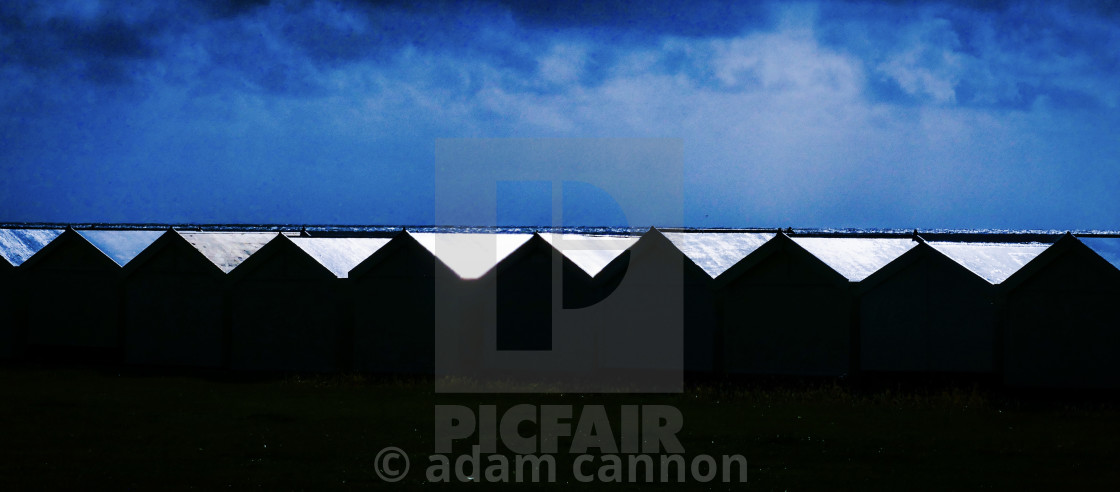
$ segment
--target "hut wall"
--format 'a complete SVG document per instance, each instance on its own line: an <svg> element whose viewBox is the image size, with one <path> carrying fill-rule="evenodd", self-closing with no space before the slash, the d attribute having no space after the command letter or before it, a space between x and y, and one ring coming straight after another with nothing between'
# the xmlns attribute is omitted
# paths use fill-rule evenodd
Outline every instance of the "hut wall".
<svg viewBox="0 0 1120 492"><path fill-rule="evenodd" d="M860 369L867 371L909 371L991 373L994 369L995 329L991 286L952 261L930 251L863 294L860 300Z"/></svg>
<svg viewBox="0 0 1120 492"><path fill-rule="evenodd" d="M4 260L0 258L0 313L4 313L0 318L0 360L6 360L15 356L16 348L20 344L17 340L17 320L22 317L16 310L21 305L12 298L17 292L16 288L15 269Z"/></svg>
<svg viewBox="0 0 1120 492"><path fill-rule="evenodd" d="M687 300L690 294L685 272L686 264L691 265L677 248L657 230L646 233L630 250L617 257L604 271L606 275L593 280L602 303L592 306L594 318L586 320L596 341L596 362L601 369L625 371L643 371L665 381L663 373L667 371L674 374L673 379L680 379L684 369L686 331L689 321Z"/></svg>
<svg viewBox="0 0 1120 492"><path fill-rule="evenodd" d="M125 362L133 364L220 367L223 362L223 285L216 269L185 243L175 242L149 259L124 281Z"/></svg>
<svg viewBox="0 0 1120 492"><path fill-rule="evenodd" d="M85 349L110 350L119 348L118 316L119 304L117 277L120 269L114 262L75 234L48 252L44 251L47 256L29 266L24 285L28 293L26 339L28 345L36 347L36 352L47 357L62 356L71 349ZM62 350L56 353L50 347Z"/></svg>
<svg viewBox="0 0 1120 492"><path fill-rule="evenodd" d="M851 302L848 290L833 279L833 273L807 254L793 254L792 246L781 249L723 287L718 294L724 347L724 369L731 374L841 375L849 371Z"/></svg>
<svg viewBox="0 0 1120 492"><path fill-rule="evenodd" d="M351 279L353 287L354 343L353 366L356 371L380 373L433 374L434 318L435 258L417 245L396 249L389 253L369 272Z"/></svg>
<svg viewBox="0 0 1120 492"><path fill-rule="evenodd" d="M496 297L496 350L551 350L553 325L552 284L553 258L545 242L534 239L527 254L509 257L497 266L496 275L480 279L478 286L484 293L492 284ZM563 282L566 288L570 282Z"/></svg>
<svg viewBox="0 0 1120 492"><path fill-rule="evenodd" d="M453 317L455 322L440 321L441 360L454 360L458 370L478 371L478 378L505 377L506 371L526 369L548 371L557 370L556 361L568 358L576 350L587 356L586 363L590 367L595 340L585 335L592 329L581 321L587 312L581 310L591 293L590 278L573 263L565 258L544 239L536 235L497 264L494 269L477 279L460 281L450 277L438 286L439 316ZM563 292L553 293L553 275L554 261L559 261ZM574 337L580 340L578 346L570 344ZM537 354L525 355L525 351Z"/></svg>
<svg viewBox="0 0 1120 492"><path fill-rule="evenodd" d="M1115 273L1108 264L1084 248L1071 248L1031 276L1008 293L1005 311L1005 354L1004 375L1006 384L1013 386L1115 388L1120 386L1120 313L1117 309L1120 289Z"/></svg>
<svg viewBox="0 0 1120 492"><path fill-rule="evenodd" d="M280 251L252 264L252 269L235 281L230 294L230 366L235 369L281 371L308 371L322 372L338 370L345 341L340 338L340 327L349 322L345 317L340 281L290 243ZM238 268L250 267L252 257Z"/></svg>
<svg viewBox="0 0 1120 492"><path fill-rule="evenodd" d="M717 348L716 333L717 329L715 297L712 288L712 279L701 271L686 262L684 273L684 287L683 300L684 304L683 321L683 362L685 371L696 373L712 373L716 370Z"/></svg>

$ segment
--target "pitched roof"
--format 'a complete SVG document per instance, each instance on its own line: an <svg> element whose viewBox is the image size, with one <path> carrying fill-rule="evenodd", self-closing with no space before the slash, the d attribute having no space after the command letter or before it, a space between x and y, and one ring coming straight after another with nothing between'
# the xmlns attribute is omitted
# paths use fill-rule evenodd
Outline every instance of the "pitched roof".
<svg viewBox="0 0 1120 492"><path fill-rule="evenodd" d="M133 259L162 235L164 231L140 230L84 230L77 232L119 265L123 266Z"/></svg>
<svg viewBox="0 0 1120 492"><path fill-rule="evenodd" d="M476 279L481 277L512 252L532 238L532 234L476 233L410 233L416 240L463 279Z"/></svg>
<svg viewBox="0 0 1120 492"><path fill-rule="evenodd" d="M887 238L834 238L812 237L796 237L791 239L851 282L861 281L905 253L919 243L911 239Z"/></svg>
<svg viewBox="0 0 1120 492"><path fill-rule="evenodd" d="M347 277L350 270L366 259L390 241L390 238L351 238L329 237L290 237L293 243L341 279Z"/></svg>
<svg viewBox="0 0 1120 492"><path fill-rule="evenodd" d="M60 235L63 231L59 229L0 229L0 256L13 266L18 266Z"/></svg>
<svg viewBox="0 0 1120 492"><path fill-rule="evenodd" d="M1111 264L1120 269L1120 238L1084 237L1086 238L1077 238L1083 243Z"/></svg>
<svg viewBox="0 0 1120 492"><path fill-rule="evenodd" d="M639 239L635 237L576 234L561 234L541 233L541 237L560 252L573 263L589 275L593 277Z"/></svg>
<svg viewBox="0 0 1120 492"><path fill-rule="evenodd" d="M1037 256L1047 249L1049 245L1038 243L975 243L953 242L929 242L928 244L982 278L993 284L1000 284Z"/></svg>
<svg viewBox="0 0 1120 492"><path fill-rule="evenodd" d="M182 232L179 234L208 259L227 274L276 236L276 233L266 232Z"/></svg>
<svg viewBox="0 0 1120 492"><path fill-rule="evenodd" d="M678 249L711 277L716 278L776 235L775 233L719 233L697 232L693 233L665 232L662 234Z"/></svg>

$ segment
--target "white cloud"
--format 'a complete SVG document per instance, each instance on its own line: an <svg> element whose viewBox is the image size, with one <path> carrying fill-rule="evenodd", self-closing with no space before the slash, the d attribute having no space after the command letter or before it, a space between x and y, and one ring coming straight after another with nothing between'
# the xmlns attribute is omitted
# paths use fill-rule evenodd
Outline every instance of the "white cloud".
<svg viewBox="0 0 1120 492"><path fill-rule="evenodd" d="M960 43L949 22L943 19L934 19L903 28L902 46L896 48L877 69L889 76L909 95L943 104L956 103L956 87L963 75L968 61L967 56L959 52Z"/></svg>
<svg viewBox="0 0 1120 492"><path fill-rule="evenodd" d="M586 47L567 43L558 43L553 45L547 54L538 60L539 72L541 78L546 82L554 84L578 84L584 69L585 60L588 54Z"/></svg>
<svg viewBox="0 0 1120 492"><path fill-rule="evenodd" d="M1038 95L1034 106L1013 104L1045 84L1117 107L1120 89L1108 67L1120 54L1120 29L1112 22L1079 20L1059 9L1050 11L1054 31L1026 28L1019 34L1000 31L1001 13L970 16L970 39L962 39L961 14L933 9L906 19L859 17L855 25L888 25L869 34L823 42L814 7L778 12L777 27L726 37L666 37L609 45L586 33L530 30L505 21L472 27L471 46L412 43L382 46L376 56L357 56L323 64L283 33L284 22L312 24L373 35L366 18L332 4L313 1L296 14L274 5L242 18L184 25L157 38L163 57L141 68L135 93L106 95L90 83L64 93L69 78L41 79L28 70L0 66L8 81L0 95L7 106L20 99L56 101L35 128L49 128L51 117L74 119L81 109L57 109L67 105L139 124L98 129L135 145L112 156L122 161L167 160L222 162L244 159L280 168L304 166L306 162L362 162L377 177L402 175L401 168L423 166L432 139L444 137L678 137L685 140L687 179L699 216L713 214L721 225L933 226L964 225L958 220L989 214L993 226L1014 226L998 216L1017 213L1025 226L1035 217L1055 219L1087 196L1110 205L1106 184L1115 178L1117 120L1105 110L1070 111L1057 96ZM82 134L71 147L74 162L97 161L96 146L108 139ZM875 97L870 86L886 77L912 99L900 101ZM1074 156L1088 156L1092 182L1085 183L1065 169ZM1078 25L1096 45L1082 46L1061 37ZM370 193L398 197L408 192L374 185ZM1054 194L1059 185L1072 185L1080 196ZM1050 194L1049 205L1033 199L1031 194ZM20 158L34 159L36 150L21 149ZM1102 217L1076 207L1077 217ZM210 165L226 173L234 164ZM163 149L188 149L183 157ZM369 149L369 159L354 157Z"/></svg>

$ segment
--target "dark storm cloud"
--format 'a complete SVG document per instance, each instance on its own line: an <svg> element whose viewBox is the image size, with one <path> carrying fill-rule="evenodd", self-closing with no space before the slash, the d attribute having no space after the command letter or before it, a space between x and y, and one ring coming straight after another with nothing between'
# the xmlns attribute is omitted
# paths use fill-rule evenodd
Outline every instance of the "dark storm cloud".
<svg viewBox="0 0 1120 492"><path fill-rule="evenodd" d="M250 13L260 7L269 5L273 0L193 0L210 16L220 18L227 18L236 17Z"/></svg>
<svg viewBox="0 0 1120 492"><path fill-rule="evenodd" d="M762 2L729 2L705 1L689 2L687 6L668 0L607 0L596 2L567 2L563 3L534 1L521 2L515 1L502 2L503 6L510 9L516 19L529 26L544 28L604 28L656 35L671 35L693 37L734 36L747 29L765 27L770 20L768 6Z"/></svg>
<svg viewBox="0 0 1120 492"><path fill-rule="evenodd" d="M125 82L151 67L145 61L179 62L174 56L185 47L197 47L212 55L213 66L203 68L203 75L237 72L263 90L301 94L313 93L314 75L300 65L331 68L357 62L385 62L405 48L441 52L526 73L535 67L535 55L546 46L541 37L567 30L569 36L588 38L613 48L589 52L591 66L584 78L590 85L602 80L605 72L614 57L612 50L626 46L656 44L659 36L730 36L766 23L766 6L743 8L717 2L698 4L682 10L670 2L613 1L584 3L518 2L482 1L478 2L314 1L240 1L196 0L192 2L108 3L96 9L80 2L62 3L47 8L32 2L12 2L0 7L0 20L4 27L4 64L27 67L44 76L77 73L92 82ZM544 87L534 86L527 90L549 90Z"/></svg>
<svg viewBox="0 0 1120 492"><path fill-rule="evenodd" d="M159 56L158 50L152 45L150 38L159 28L148 24L131 25L115 18L97 18L85 21L62 17L35 20L9 3L0 11L3 45L2 64L15 64L40 72L74 69L96 82L125 82L133 65Z"/></svg>
<svg viewBox="0 0 1120 492"><path fill-rule="evenodd" d="M318 0L140 2L12 0L0 3L0 166L0 210L13 220L98 220L422 222L431 206L431 140L444 137L681 137L685 142L692 225L919 226L1113 226L1120 210L1116 197L1120 91L1120 15L1108 3L982 2L715 2L685 3L623 1L584 3Z"/></svg>
<svg viewBox="0 0 1120 492"><path fill-rule="evenodd" d="M15 2L0 7L4 47L2 64L26 67L38 76L67 78L74 74L93 83L125 83L157 69L156 77L195 79L203 92L232 83L271 93L305 96L324 94L321 73L355 64L392 64L403 52L438 53L504 71L503 83L518 90L547 94L563 89L554 83L532 81L541 53L557 40L574 40L594 45L581 54L586 59L576 83L592 88L608 80L620 60L633 50L658 49L658 61L647 69L690 77L701 86L722 90L750 90L760 84L747 76L730 85L717 82L706 47L665 43L665 39L721 40L774 29L776 6L759 2L747 7L723 2L703 2L683 8L674 2L621 0L581 3L479 1L475 2L319 1L236 1L197 0L193 2L120 4L84 12L72 2L48 11L36 3ZM1024 109L1045 95L1081 105L1103 102L1093 79L1118 70L1120 51L1108 14L1120 10L1105 3L1077 2L1053 8L1044 3L1002 2L822 2L814 35L829 47L853 55L865 63L867 98L891 104L945 103ZM1087 26L1080 18L1101 13L1106 28ZM202 59L181 57L201 53Z"/></svg>

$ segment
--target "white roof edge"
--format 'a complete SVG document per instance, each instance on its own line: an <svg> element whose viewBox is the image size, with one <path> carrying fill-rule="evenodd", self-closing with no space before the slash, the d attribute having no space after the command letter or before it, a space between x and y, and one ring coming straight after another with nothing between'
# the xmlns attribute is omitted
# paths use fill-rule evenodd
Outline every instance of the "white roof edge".
<svg viewBox="0 0 1120 492"><path fill-rule="evenodd" d="M793 237L793 241L845 278L850 282L859 282L870 276L917 246L918 242L910 238L868 238L846 237Z"/></svg>
<svg viewBox="0 0 1120 492"><path fill-rule="evenodd" d="M926 243L992 285L1003 283L1053 244L1033 242L1019 243L971 242L934 241Z"/></svg>
<svg viewBox="0 0 1120 492"><path fill-rule="evenodd" d="M387 244L392 238L336 237L288 237L298 248L322 266L333 273L337 278L347 278L350 270L367 259ZM329 244L342 245L360 243L359 248L351 247L346 250L339 248L333 250L320 248L312 245L317 244Z"/></svg>
<svg viewBox="0 0 1120 492"><path fill-rule="evenodd" d="M677 250L700 268L712 279L717 278L760 247L774 238L777 233L760 231L692 232L660 232Z"/></svg>
<svg viewBox="0 0 1120 492"><path fill-rule="evenodd" d="M607 235L556 233L547 232L537 234L565 257L590 276L594 277L612 261L635 244L639 238L631 236L611 236ZM564 235L569 236L576 239L565 239Z"/></svg>
<svg viewBox="0 0 1120 492"><path fill-rule="evenodd" d="M437 258L463 279L476 279L485 276L502 261L519 248L532 239L533 234L523 233L413 233L413 238L432 253ZM494 238L492 243L487 238Z"/></svg>
<svg viewBox="0 0 1120 492"><path fill-rule="evenodd" d="M130 262L161 237L167 231L151 230L77 230L76 232L103 254L122 267ZM105 237L99 237L103 234L108 235L117 234L124 237L131 236L148 236L155 234L149 239L145 238L139 242L133 241L116 244L117 248L112 248L112 244L105 243Z"/></svg>

